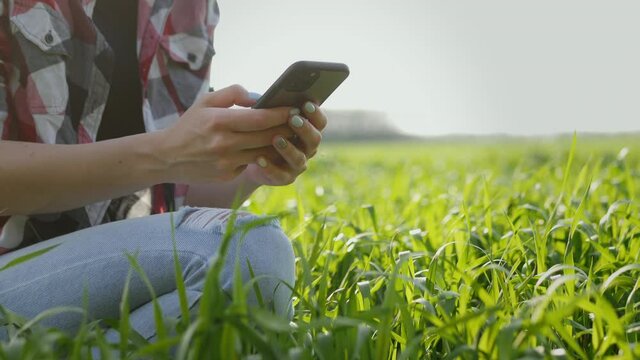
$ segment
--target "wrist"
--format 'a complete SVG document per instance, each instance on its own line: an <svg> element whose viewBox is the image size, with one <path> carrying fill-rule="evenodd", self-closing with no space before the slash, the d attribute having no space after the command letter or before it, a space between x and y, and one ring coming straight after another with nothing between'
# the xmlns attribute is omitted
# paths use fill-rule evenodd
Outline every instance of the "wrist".
<svg viewBox="0 0 640 360"><path fill-rule="evenodd" d="M136 169L141 171L143 177L151 184L177 182L177 179L172 169L173 168L170 156L168 156L170 152L166 149L164 135L164 131L157 131L155 132L142 134L128 137L132 144L133 154L138 165Z"/></svg>

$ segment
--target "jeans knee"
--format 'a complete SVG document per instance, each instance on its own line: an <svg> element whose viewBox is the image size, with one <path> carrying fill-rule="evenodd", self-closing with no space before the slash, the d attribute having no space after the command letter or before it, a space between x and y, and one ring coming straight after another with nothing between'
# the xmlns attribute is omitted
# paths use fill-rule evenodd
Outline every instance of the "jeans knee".
<svg viewBox="0 0 640 360"><path fill-rule="evenodd" d="M277 314L292 317L291 297L295 279L295 258L291 242L276 222L272 222L265 225L252 228L242 236L239 246L239 259L245 281L250 281L252 271L259 286L261 298L266 305L273 308ZM257 296L251 289L249 299L253 303L257 302Z"/></svg>
<svg viewBox="0 0 640 360"><path fill-rule="evenodd" d="M260 296L265 304L274 309L276 313L292 317L291 296L295 280L295 258L291 243L280 227L276 219L267 217L261 217L245 212L236 212L232 229L233 234L225 256L225 265L221 277L222 289L229 294L233 286L233 273L237 259L242 273L242 278L245 283L252 281L252 272L260 290ZM216 237L221 241L228 229L227 225L234 217L232 210L226 209L200 208L191 208L187 207L180 210L176 218L177 228L188 229L199 236ZM248 299L251 305L258 305L258 295L251 289L248 295Z"/></svg>

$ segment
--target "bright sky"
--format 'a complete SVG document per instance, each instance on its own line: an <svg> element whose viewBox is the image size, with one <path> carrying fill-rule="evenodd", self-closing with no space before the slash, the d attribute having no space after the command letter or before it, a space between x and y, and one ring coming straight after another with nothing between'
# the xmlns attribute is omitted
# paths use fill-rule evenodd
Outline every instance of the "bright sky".
<svg viewBox="0 0 640 360"><path fill-rule="evenodd" d="M323 107L337 109L366 109L386 112L397 126L410 133L433 135L503 133L531 135L578 131L621 131L640 130L640 0L535 0L524 1L502 0L394 0L219 0L222 18L216 34L212 82L216 88L239 82L252 91L263 92L289 64L297 60L320 60L344 62L350 66L351 75Z"/></svg>

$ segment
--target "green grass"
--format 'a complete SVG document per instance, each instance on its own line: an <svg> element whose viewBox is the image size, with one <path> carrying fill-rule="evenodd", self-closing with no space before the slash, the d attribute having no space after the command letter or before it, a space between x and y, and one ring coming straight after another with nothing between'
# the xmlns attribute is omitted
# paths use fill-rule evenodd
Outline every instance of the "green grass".
<svg viewBox="0 0 640 360"><path fill-rule="evenodd" d="M261 214L280 214L283 227L292 240L297 258L297 282L294 289L296 314L291 324L265 310L249 310L244 304L244 292L253 289L252 284L234 287L234 303L223 309L213 266L198 317L186 317L176 322L158 321L161 339L152 345L137 337L125 321L113 325L127 338L119 344L107 345L96 322L86 323L76 336L69 336L8 314L0 316L16 325L11 342L2 343L1 358L87 358L92 347L123 357L233 358L260 359L369 359L458 358L467 359L626 358L640 357L640 311L640 217L637 194L640 189L640 138L629 136L606 138L561 138L553 140L508 140L493 142L338 144L327 145L297 184L283 188L260 189L242 208ZM126 297L122 305L124 320L128 317ZM137 270L132 256L132 272Z"/></svg>

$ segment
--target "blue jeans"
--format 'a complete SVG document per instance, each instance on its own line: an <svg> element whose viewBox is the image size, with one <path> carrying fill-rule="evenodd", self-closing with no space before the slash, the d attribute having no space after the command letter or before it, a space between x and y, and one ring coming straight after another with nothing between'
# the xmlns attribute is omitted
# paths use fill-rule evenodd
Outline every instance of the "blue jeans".
<svg viewBox="0 0 640 360"><path fill-rule="evenodd" d="M90 319L119 318L119 306L130 264L124 253L136 254L137 260L149 279L166 317L180 317L179 297L176 289L170 217L168 213L109 223L75 232L0 256L0 267L19 256L57 244L54 249L40 256L0 272L0 305L18 314L29 318L49 308L60 306L86 307L83 297L87 298L86 308ZM289 240L283 233L275 220L268 220L242 234L237 231L232 238L220 277L220 283L224 291L231 294L236 255L241 266L243 282L251 278L247 264L248 260L258 281L263 300L283 316L292 317L291 292L295 279L293 250ZM207 270L218 252L232 210L222 209L184 207L174 213L175 237L189 304L193 309L201 295ZM155 336L155 326L150 292L135 271L130 283L129 302L132 311L130 317L133 328L148 340ZM48 318L43 324L74 332L82 321L82 314L69 312ZM235 228L257 220L255 215L239 212ZM250 303L257 304L255 293L251 290L247 298Z"/></svg>

